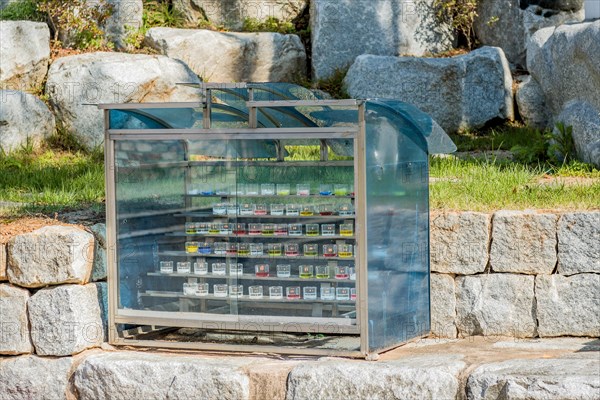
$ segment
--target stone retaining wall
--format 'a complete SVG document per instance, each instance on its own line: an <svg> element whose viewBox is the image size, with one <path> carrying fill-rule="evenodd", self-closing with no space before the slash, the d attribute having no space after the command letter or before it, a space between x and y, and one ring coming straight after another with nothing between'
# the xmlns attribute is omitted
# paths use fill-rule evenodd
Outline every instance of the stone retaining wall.
<svg viewBox="0 0 600 400"><path fill-rule="evenodd" d="M209 374L212 378L190 386L175 386L178 396L184 394L190 398L260 398L252 381L260 378L249 373L252 359L228 359L235 367L233 376L230 364L224 369L208 360L167 356L135 355L126 352L96 355L106 339L106 278L106 250L105 227L100 223L87 232L75 227L47 227L15 237L0 247L0 399L61 398L119 398L154 394L172 387L162 381L197 376ZM542 338L566 336L600 337L600 212L555 213L528 211L500 211L491 215L471 212L433 213L431 219L431 282L432 336L438 340L483 336L508 336L518 338ZM417 393L454 398L464 391L465 377L458 379L465 367L460 359L442 359L435 357L401 364L383 363L367 371L369 387L383 398L393 395L399 398L412 398ZM326 398L337 382L323 381L330 371L339 371L346 382L352 382L353 368L364 369L349 361L340 363L276 367L284 385L269 387L271 397L304 398ZM473 395L468 398L491 398L497 389L482 388L489 374L496 376L499 372L485 369L470 377L473 392L483 393L481 397ZM436 375L422 381L423 365L431 365ZM361 394L364 388L355 385L347 392L349 396ZM123 381L123 370L138 377ZM599 384L584 388L600 390ZM430 379L437 380L435 385L427 386ZM173 371L165 376L156 371ZM111 391L116 387L122 387L118 393Z"/></svg>
<svg viewBox="0 0 600 400"><path fill-rule="evenodd" d="M524 338L566 336L600 336L600 296L600 212L582 212L559 214L530 211L499 211L492 215L470 212L434 214L431 219L431 271L432 333L439 337L453 338L475 335L504 335Z"/></svg>

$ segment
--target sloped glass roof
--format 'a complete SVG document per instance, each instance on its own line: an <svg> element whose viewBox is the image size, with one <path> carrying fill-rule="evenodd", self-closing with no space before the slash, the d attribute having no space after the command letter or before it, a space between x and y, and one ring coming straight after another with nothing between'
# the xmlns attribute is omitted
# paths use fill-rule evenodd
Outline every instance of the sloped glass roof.
<svg viewBox="0 0 600 400"><path fill-rule="evenodd" d="M267 101L324 100L323 94L297 85L285 83L250 83L237 88L214 86L211 90L211 127L216 129L221 128L248 128L249 112L246 102L250 100L250 87L253 101ZM397 133L408 137L421 147L423 151L430 154L451 153L456 151L456 146L445 132L431 117L414 106L397 100L379 99L367 99L367 111L365 117L367 125L374 118L386 118L397 128ZM299 105L295 107L264 106L257 109L257 127L262 128L339 127L358 127L358 114L356 106L322 105ZM203 127L203 109L183 106L179 108L114 109L110 111L111 129L191 129ZM235 154L241 157L275 157L275 144L273 140L266 140L262 143L256 140L242 140L228 146L221 141L215 141L213 146L204 141L202 149L189 149L195 153L216 156L228 156ZM350 143L342 139L327 140L327 143L336 154L348 156L353 155L353 149ZM319 140L307 140L291 139L282 144L318 144Z"/></svg>

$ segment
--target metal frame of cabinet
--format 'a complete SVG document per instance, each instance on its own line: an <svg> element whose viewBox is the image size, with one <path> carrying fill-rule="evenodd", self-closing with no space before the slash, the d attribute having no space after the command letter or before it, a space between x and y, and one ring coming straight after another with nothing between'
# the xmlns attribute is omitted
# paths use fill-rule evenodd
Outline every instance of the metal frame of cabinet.
<svg viewBox="0 0 600 400"><path fill-rule="evenodd" d="M341 355L359 357L398 346L401 342L396 341L386 347L369 345L370 327L368 297L368 262L367 247L369 230L367 226L367 200L366 119L366 102L359 100L254 100L255 85L249 84L202 84L203 102L189 103L105 104L98 106L104 111L105 129L105 145L109 308L109 339L112 344L171 348L184 348L223 351L252 351L316 355ZM355 247L355 260L357 301L288 300L274 301L267 299L254 301L266 303L279 303L286 307L292 304L302 304L312 308L313 315L318 315L318 309L324 306L332 308L331 317L296 317L219 314L187 311L186 303L196 303L215 299L158 293L154 296L178 297L181 304L179 312L130 309L119 306L119 239L117 230L120 219L117 209L117 173L120 167L115 163L115 144L121 141L180 141L185 145L184 161L158 162L151 165L156 168L163 166L185 168L185 213L177 209L172 215L191 221L194 195L190 195L190 188L193 183L193 167L210 164L222 164L238 168L250 165L272 166L282 168L300 164L285 162L285 148L279 142L292 139L297 140L316 139L321 145L320 160L303 164L320 168L330 166L345 166L353 168L355 194L351 196L355 206L353 243ZM209 343L189 343L135 338L122 333L128 329L116 329L136 325L151 327L179 327L244 331L287 332L292 325L295 332L328 333L326 327L335 325L335 334L359 336L359 348L351 350ZM357 123L353 125L329 127L259 127L257 115L264 108L283 110L289 107L350 107L355 110ZM111 129L111 110L127 110L150 111L154 109L176 109L188 107L202 109L202 128L138 129ZM225 161L221 160L193 161L189 155L188 141L200 140L272 140L276 145L276 159L255 161L245 160ZM247 89L247 128L213 128L213 111L218 105L213 102L213 90ZM352 161L328 161L328 140L352 139L354 148ZM355 318L336 318L334 309L350 304L355 307ZM286 221L286 216L247 217L246 221L265 219L269 221ZM420 337L429 332L428 320L425 328L417 328L412 337ZM208 196L196 196L227 200L237 196L212 194ZM182 237L181 232L159 232L153 233ZM323 221L343 220L349 217L322 217ZM285 278L261 278L266 281L283 282ZM226 279L220 276L206 276L201 279ZM160 273L149 271L148 276L160 277ZM233 280L253 279L258 278L241 276ZM172 252L174 256L190 256L179 252ZM348 238L336 236L327 240ZM173 277L188 277L173 273ZM421 174L427 175L426 165ZM136 170L144 165L135 165ZM220 301L238 301L229 299ZM332 259L321 259L326 262Z"/></svg>

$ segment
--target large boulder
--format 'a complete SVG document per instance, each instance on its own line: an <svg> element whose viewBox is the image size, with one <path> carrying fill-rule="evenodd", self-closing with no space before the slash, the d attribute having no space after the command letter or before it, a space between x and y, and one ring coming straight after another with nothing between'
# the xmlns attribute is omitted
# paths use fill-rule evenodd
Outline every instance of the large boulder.
<svg viewBox="0 0 600 400"><path fill-rule="evenodd" d="M600 359L592 359L517 359L481 365L470 374L466 386L467 398L471 400L522 399L538 400L549 399L597 399L600 392Z"/></svg>
<svg viewBox="0 0 600 400"><path fill-rule="evenodd" d="M113 42L117 48L122 49L127 47L126 41L126 37L142 26L143 14L143 0L129 0L125 1L119 0L106 0L112 7L112 13L107 20L104 28L107 38Z"/></svg>
<svg viewBox="0 0 600 400"><path fill-rule="evenodd" d="M251 81L256 82L272 82L291 81L306 74L306 55L304 47L299 37L295 35L284 35L277 33L264 32L260 33L225 33L207 30L176 29L170 28L152 28L146 33L145 44L157 50L168 57L179 59L189 65L192 70L206 81L225 82Z"/></svg>
<svg viewBox="0 0 600 400"><path fill-rule="evenodd" d="M551 116L547 109L546 104L545 97L540 86L531 76L527 76L518 84L515 97L517 105L518 112L523 121L529 126L541 129L546 128L551 120Z"/></svg>
<svg viewBox="0 0 600 400"><path fill-rule="evenodd" d="M562 111L556 119L566 127L572 127L572 136L578 158L582 161L595 165L600 168L600 108L596 108L589 103L582 101L574 100L567 103ZM558 136L562 134L557 127L553 127L553 133Z"/></svg>
<svg viewBox="0 0 600 400"><path fill-rule="evenodd" d="M548 28L538 31L529 42L527 62L529 72L540 86L546 98L547 104L553 116L557 116L569 101L574 100L586 101L596 109L600 109L600 54L600 20L595 22L560 26L556 28Z"/></svg>
<svg viewBox="0 0 600 400"><path fill-rule="evenodd" d="M200 23L206 19L214 25L222 25L230 29L238 29L242 27L245 20L249 19L259 21L264 21L269 18L276 18L282 21L290 21L300 16L308 4L308 0L288 0L284 1L278 0L173 0L172 2L174 9L181 13L189 23L196 24Z"/></svg>
<svg viewBox="0 0 600 400"><path fill-rule="evenodd" d="M27 290L19 288L6 284L0 284L0 354L14 355L32 353L33 349L29 333L29 324L27 314L27 302L31 295Z"/></svg>
<svg viewBox="0 0 600 400"><path fill-rule="evenodd" d="M43 102L33 95L19 91L7 90L0 90L0 148L8 152L18 149L29 144L36 146L45 138L53 134L55 127L55 119L53 114Z"/></svg>
<svg viewBox="0 0 600 400"><path fill-rule="evenodd" d="M303 363L291 370L288 379L287 400L314 399L421 399L425 398L436 399L458 398L461 390L459 376L466 366L459 355L432 355L404 357L397 361L370 363L347 361L331 361L315 363Z"/></svg>
<svg viewBox="0 0 600 400"><path fill-rule="evenodd" d="M48 73L48 80L46 90L58 118L66 129L77 137L84 146L93 147L100 145L104 140L103 121L103 112L90 104L105 103L132 103L186 101L199 101L198 91L177 84L180 83L199 83L198 77L181 61L162 56L134 54L97 52L60 58L52 64Z"/></svg>
<svg viewBox="0 0 600 400"><path fill-rule="evenodd" d="M93 235L78 228L65 226L47 226L26 234L17 235L9 241L8 250L8 276L11 283L24 287L33 288L70 283L84 284L89 281L92 268L94 241Z"/></svg>
<svg viewBox="0 0 600 400"><path fill-rule="evenodd" d="M570 4L558 4L562 2L532 0L482 0L478 2L477 16L474 26L475 32L479 40L485 45L496 46L503 49L508 60L516 67L526 67L527 44L531 36L537 31L543 28L556 26L567 23L584 21L583 0L569 1Z"/></svg>
<svg viewBox="0 0 600 400"><path fill-rule="evenodd" d="M248 399L250 392L250 381L243 367L251 362L238 359L220 360L183 356L148 354L133 352L117 352L88 356L75 372L73 381L78 400L129 399L153 399L157 398L180 399Z"/></svg>
<svg viewBox="0 0 600 400"><path fill-rule="evenodd" d="M56 358L51 358L32 356L23 356L0 359L0 399L5 400L60 400L73 399L69 395L69 380L74 359L70 357Z"/></svg>
<svg viewBox="0 0 600 400"><path fill-rule="evenodd" d="M492 240L490 251L490 262L493 272L506 272L536 275L540 274L551 274L556 266L557 256L556 249L557 241L556 237L558 216L554 214L541 213L525 211L500 211L495 213L493 217Z"/></svg>
<svg viewBox="0 0 600 400"><path fill-rule="evenodd" d="M388 57L369 55L359 56L350 69L345 79L345 84L350 95L355 98L392 98L413 104L428 114L448 132L480 127L495 119L514 119L512 84L512 78L508 64L501 49L490 47L483 47L465 55L447 58Z"/></svg>
<svg viewBox="0 0 600 400"><path fill-rule="evenodd" d="M553 125L556 122L562 122L573 127L573 137L579 157L583 160L600 166L600 19L599 21L542 29L532 36L528 46L527 66L532 76L540 87L552 118L549 125Z"/></svg>
<svg viewBox="0 0 600 400"><path fill-rule="evenodd" d="M37 354L47 356L64 356L76 354L90 348L98 347L103 343L104 332L99 299L98 287L95 283L86 285L65 285L52 288L41 289L30 298L28 304L28 312L31 325L31 336Z"/></svg>
<svg viewBox="0 0 600 400"><path fill-rule="evenodd" d="M430 277L431 315L431 333L437 337L442 338L456 338L457 334L456 323L456 299L454 278L450 275L433 273Z"/></svg>
<svg viewBox="0 0 600 400"><path fill-rule="evenodd" d="M460 338L475 335L498 335L518 337L534 337L536 332L536 322L533 310L534 306L534 276L507 274L487 274L474 276L460 276L456 278L456 294L457 324Z"/></svg>
<svg viewBox="0 0 600 400"><path fill-rule="evenodd" d="M38 22L24 21L0 21L0 88L20 90L40 89L47 74L50 57L50 32L47 24Z"/></svg>
<svg viewBox="0 0 600 400"><path fill-rule="evenodd" d="M536 308L539 325L538 332L541 337L570 336L577 336L596 337L600 336L600 274L579 274L568 277L557 275L546 276L542 275L536 277Z"/></svg>
<svg viewBox="0 0 600 400"><path fill-rule="evenodd" d="M358 55L369 54L384 56L412 55L419 56L430 52L434 53L449 50L452 46L453 40L451 28L437 19L433 0L402 1L398 0L374 0L367 3L359 1L312 0L311 5L312 67L314 79L322 79L331 76L337 69L342 70L352 65Z"/></svg>
<svg viewBox="0 0 600 400"><path fill-rule="evenodd" d="M491 219L488 214L469 212L446 213L433 216L431 220L431 271L436 272L469 275L483 272L487 264L488 258L488 250L490 235Z"/></svg>
<svg viewBox="0 0 600 400"><path fill-rule="evenodd" d="M576 212L574 213L566 213L561 216L558 225L558 265L557 272L563 275L571 275L581 273L600 273L600 212Z"/></svg>

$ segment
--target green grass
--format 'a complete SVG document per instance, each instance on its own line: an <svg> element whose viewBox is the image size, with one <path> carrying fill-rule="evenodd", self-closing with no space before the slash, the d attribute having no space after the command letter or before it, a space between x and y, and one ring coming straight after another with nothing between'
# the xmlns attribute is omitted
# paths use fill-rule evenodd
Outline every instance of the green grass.
<svg viewBox="0 0 600 400"><path fill-rule="evenodd" d="M432 158L430 174L433 179L430 188L430 204L432 209L456 210L491 211L502 209L547 209L570 210L600 209L600 171L578 163L563 166L556 168L545 164L529 165L481 159L462 160L451 157L449 158ZM587 178L584 182L579 181L567 182L563 179L551 179L555 177L566 178L572 177Z"/></svg>
<svg viewBox="0 0 600 400"><path fill-rule="evenodd" d="M462 159L451 156L445 158L431 157L431 182L430 197L432 210L457 210L492 211L500 209L550 209L571 210L600 209L600 171L586 164L574 162L558 166L545 162L527 164L518 162L498 161L494 158ZM0 216L11 216L35 213L50 215L56 212L91 209L101 213L104 209L104 166L102 152L98 150L88 153L78 150L55 150L47 148L38 152L27 146L11 155L0 153L0 202L23 203L19 208L0 208ZM291 160L305 160L318 159L319 146L287 146ZM171 193L170 188L159 186L165 183L157 181L141 188L137 185L134 197L146 197L158 193ZM330 168L319 170L319 178L334 180L337 174L344 174L343 169ZM520 139L503 137L502 142L512 147ZM497 149L496 142L488 138L489 147ZM330 153L330 159L346 159L335 155ZM505 132L495 137L502 138ZM347 179L340 175L340 181Z"/></svg>
<svg viewBox="0 0 600 400"><path fill-rule="evenodd" d="M28 149L23 149L10 155L0 154L0 202L23 203L20 207L0 208L0 215L35 213L51 214L57 212L73 209L77 210L90 209L102 211L104 207L104 171L102 153L64 152L50 149L35 151Z"/></svg>

